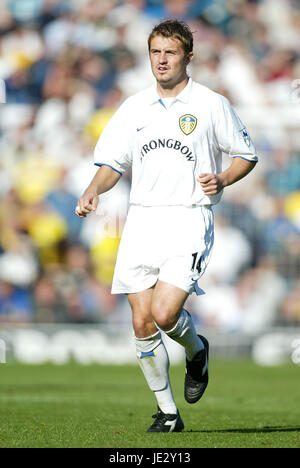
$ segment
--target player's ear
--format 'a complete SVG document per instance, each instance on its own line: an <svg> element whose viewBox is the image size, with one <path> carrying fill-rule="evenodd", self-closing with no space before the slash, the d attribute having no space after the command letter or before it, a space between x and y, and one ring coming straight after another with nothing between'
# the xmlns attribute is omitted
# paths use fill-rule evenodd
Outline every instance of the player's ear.
<svg viewBox="0 0 300 468"><path fill-rule="evenodd" d="M186 65L188 65L192 60L194 55L193 52L189 52L186 56L185 59Z"/></svg>

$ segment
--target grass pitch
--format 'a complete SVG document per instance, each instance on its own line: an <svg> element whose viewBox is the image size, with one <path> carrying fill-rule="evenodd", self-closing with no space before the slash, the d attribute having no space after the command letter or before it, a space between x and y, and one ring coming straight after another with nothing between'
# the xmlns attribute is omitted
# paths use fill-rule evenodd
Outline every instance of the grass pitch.
<svg viewBox="0 0 300 468"><path fill-rule="evenodd" d="M196 405L187 405L183 396L184 365L171 368L171 376L175 398L185 424L185 432L166 434L147 434L146 430L152 422L151 415L157 411L153 394L148 389L138 366L82 366L75 364L60 366L49 365L31 366L12 364L0 364L0 448L58 447L65 448L190 448L300 448L300 367L292 364L273 368L258 367L251 362L230 362L210 361L210 382L204 397Z"/></svg>

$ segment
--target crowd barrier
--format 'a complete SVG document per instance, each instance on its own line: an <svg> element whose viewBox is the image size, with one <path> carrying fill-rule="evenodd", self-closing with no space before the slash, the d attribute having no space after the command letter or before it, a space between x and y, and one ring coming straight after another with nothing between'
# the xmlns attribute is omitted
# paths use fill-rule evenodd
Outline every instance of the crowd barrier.
<svg viewBox="0 0 300 468"><path fill-rule="evenodd" d="M11 364L15 362L26 364L39 364L50 363L61 365L71 362L76 362L84 365L95 364L136 364L136 356L133 333L129 328L117 325L44 324L40 325L31 325L23 326L0 326L0 363ZM238 333L221 333L213 329L201 330L209 339L211 346L211 357L218 359L250 359L261 365L278 365L289 363L300 366L300 328L287 328L278 327L267 329L256 335L249 335ZM164 334L165 343L169 352L171 364L180 364L184 362L185 357L183 348Z"/></svg>

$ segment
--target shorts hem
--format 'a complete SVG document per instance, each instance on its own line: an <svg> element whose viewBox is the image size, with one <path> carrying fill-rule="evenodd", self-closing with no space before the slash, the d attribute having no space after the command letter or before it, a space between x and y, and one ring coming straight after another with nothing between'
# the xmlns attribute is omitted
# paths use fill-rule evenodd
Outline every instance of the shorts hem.
<svg viewBox="0 0 300 468"><path fill-rule="evenodd" d="M127 288L112 288L111 293L112 294L132 294L144 291L150 288L156 284L158 280L158 277L153 283L153 281L148 285L141 287L143 288L134 289L134 290Z"/></svg>
<svg viewBox="0 0 300 468"><path fill-rule="evenodd" d="M162 277L158 278L161 281L176 287L184 291L189 294L191 294L191 288L187 287L185 287L181 284L178 283L180 282L176 282L165 278L160 278Z"/></svg>

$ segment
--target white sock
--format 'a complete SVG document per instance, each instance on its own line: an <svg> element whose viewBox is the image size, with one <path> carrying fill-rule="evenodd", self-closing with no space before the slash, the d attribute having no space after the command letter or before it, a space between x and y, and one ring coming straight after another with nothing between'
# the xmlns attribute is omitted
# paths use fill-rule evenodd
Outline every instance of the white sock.
<svg viewBox="0 0 300 468"><path fill-rule="evenodd" d="M161 337L160 330L156 334L143 338L135 338L138 361L150 388L154 393L156 397L158 405L163 412L169 414L177 414L177 409L174 400L169 378L169 359L167 351Z"/></svg>
<svg viewBox="0 0 300 468"><path fill-rule="evenodd" d="M158 405L164 414L177 414L177 409L176 405L174 401L173 395L170 383L169 381L167 388L166 386L166 389L154 392L157 402Z"/></svg>
<svg viewBox="0 0 300 468"><path fill-rule="evenodd" d="M184 308L182 310L177 323L172 329L165 332L168 336L180 344L185 347L186 357L190 362L198 352L204 348L203 342L202 341L197 334L191 315Z"/></svg>

